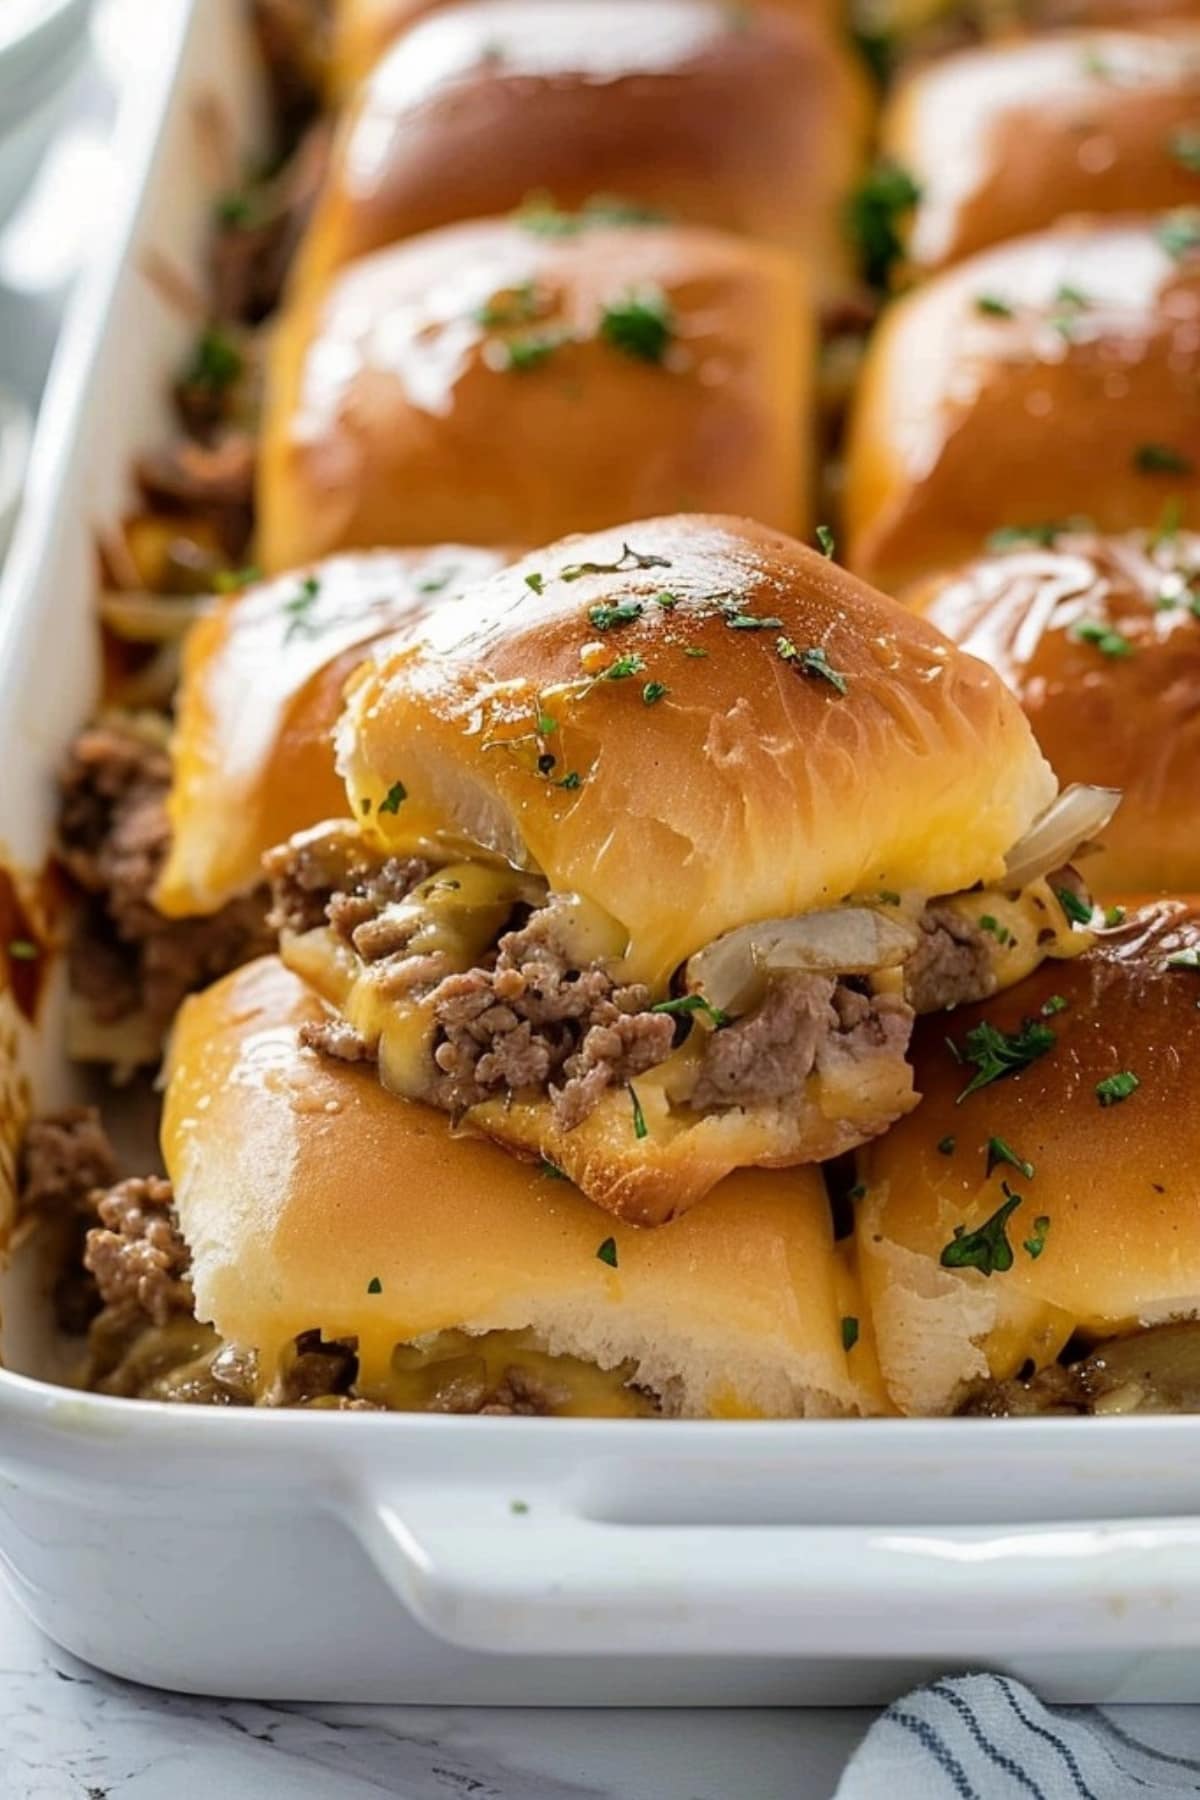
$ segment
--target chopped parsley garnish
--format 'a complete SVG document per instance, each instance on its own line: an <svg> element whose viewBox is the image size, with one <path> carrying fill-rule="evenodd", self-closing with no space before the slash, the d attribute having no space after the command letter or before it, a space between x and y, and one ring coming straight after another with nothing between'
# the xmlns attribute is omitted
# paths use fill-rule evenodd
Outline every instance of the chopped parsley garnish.
<svg viewBox="0 0 1200 1800"><path fill-rule="evenodd" d="M1045 1247L1046 1237L1050 1224L1050 1218L1046 1215L1038 1215L1034 1221L1030 1237L1024 1240L1022 1246L1032 1260L1038 1260Z"/></svg>
<svg viewBox="0 0 1200 1800"><path fill-rule="evenodd" d="M1069 635L1079 642L1093 646L1105 656L1113 659L1129 657L1133 653L1133 644L1121 632L1098 621L1090 620L1079 620L1070 629Z"/></svg>
<svg viewBox="0 0 1200 1800"><path fill-rule="evenodd" d="M699 646L685 646L683 651L684 655L693 658L707 658L709 653L706 649Z"/></svg>
<svg viewBox="0 0 1200 1800"><path fill-rule="evenodd" d="M549 198L538 197L529 201L515 215L516 222L523 228L536 235L548 237L566 237L575 236L593 227L613 226L620 227L641 226L666 222L669 216L664 212L611 196L596 196L577 211L560 210Z"/></svg>
<svg viewBox="0 0 1200 1800"><path fill-rule="evenodd" d="M780 637L776 643L776 651L780 658L802 674L820 677L832 686L841 697L848 693L848 679L829 664L827 652L821 646L812 646L801 650L790 638Z"/></svg>
<svg viewBox="0 0 1200 1800"><path fill-rule="evenodd" d="M531 279L518 286L495 295L487 302L475 310L473 316L476 322L487 328L507 327L530 322L537 317L544 306Z"/></svg>
<svg viewBox="0 0 1200 1800"><path fill-rule="evenodd" d="M370 1295L377 1295L382 1293L383 1289L382 1283L380 1278L376 1276L369 1281L366 1292Z"/></svg>
<svg viewBox="0 0 1200 1800"><path fill-rule="evenodd" d="M1019 1072L1053 1048L1057 1040L1055 1034L1049 1027L1034 1020L1025 1019L1017 1032L1007 1033L984 1020L968 1032L961 1053L951 1044L960 1061L969 1062L977 1072L958 1097L958 1103L993 1082Z"/></svg>
<svg viewBox="0 0 1200 1800"><path fill-rule="evenodd" d="M649 1010L653 1013L659 1013L675 1016L683 1016L694 1013L701 1012L708 1018L715 1028L719 1029L728 1023L730 1015L708 1002L703 996L693 994L653 1004Z"/></svg>
<svg viewBox="0 0 1200 1800"><path fill-rule="evenodd" d="M312 615L320 590L320 581L314 576L307 576L302 581L298 593L285 602L282 609L288 620L284 635L285 645L298 635L312 636L317 634L319 628Z"/></svg>
<svg viewBox="0 0 1200 1800"><path fill-rule="evenodd" d="M1090 924L1092 916L1092 907L1088 902L1082 899L1068 887L1055 887L1054 891L1063 912L1069 921L1075 924L1086 925Z"/></svg>
<svg viewBox="0 0 1200 1800"><path fill-rule="evenodd" d="M502 340L492 340L485 346L484 357L489 366L501 372L523 372L539 368L555 352L570 341L570 334L558 331L527 334Z"/></svg>
<svg viewBox="0 0 1200 1800"><path fill-rule="evenodd" d="M667 685L659 681L650 681L643 686L642 696L643 702L647 707L656 704L670 692Z"/></svg>
<svg viewBox="0 0 1200 1800"><path fill-rule="evenodd" d="M643 1139L649 1134L643 1110L635 1089L630 1082L628 1087L632 1108L634 1131L635 1137L639 1140Z"/></svg>
<svg viewBox="0 0 1200 1800"><path fill-rule="evenodd" d="M985 315L1004 318L1012 318L1014 309L1010 304L998 296L987 293L982 293L976 296L975 302L976 310Z"/></svg>
<svg viewBox="0 0 1200 1800"><path fill-rule="evenodd" d="M7 952L10 959L19 962L32 962L37 960L41 953L37 944L31 940L23 938L17 938L9 941L7 947Z"/></svg>
<svg viewBox="0 0 1200 1800"><path fill-rule="evenodd" d="M954 1135L945 1135L938 1143L936 1147L939 1153L945 1156L949 1156L954 1154L956 1146L956 1139Z"/></svg>
<svg viewBox="0 0 1200 1800"><path fill-rule="evenodd" d="M1035 1172L1034 1165L1023 1158L1003 1139L997 1136L992 1136L987 1139L986 1156L986 1173L989 1177L1000 1164L1006 1164L1015 1168L1027 1179L1033 1179Z"/></svg>
<svg viewBox="0 0 1200 1800"><path fill-rule="evenodd" d="M517 1499L513 1499L510 1503L510 1512L515 1515L520 1516L527 1515L530 1510L529 1504L523 1500Z"/></svg>
<svg viewBox="0 0 1200 1800"><path fill-rule="evenodd" d="M875 897L877 903L889 906L899 906L903 900L901 894L893 890L881 890Z"/></svg>
<svg viewBox="0 0 1200 1800"><path fill-rule="evenodd" d="M1200 209L1179 209L1158 222L1156 233L1159 244L1173 260L1180 261L1200 248Z"/></svg>
<svg viewBox="0 0 1200 1800"><path fill-rule="evenodd" d="M618 1254L615 1239L610 1236L603 1241L596 1251L596 1258L615 1270L618 1265Z"/></svg>
<svg viewBox="0 0 1200 1800"><path fill-rule="evenodd" d="M626 294L620 299L604 306L600 323L600 335L617 350L638 360L658 364L663 362L674 335L674 317L668 299L659 288L651 287Z"/></svg>
<svg viewBox="0 0 1200 1800"><path fill-rule="evenodd" d="M222 394L241 378L245 365L242 352L229 334L217 326L213 325L206 328L197 341L192 358L184 377L185 385L202 387L216 394Z"/></svg>
<svg viewBox="0 0 1200 1800"><path fill-rule="evenodd" d="M1071 529L1071 523L1060 521L1001 527L991 533L986 542L987 550L996 553L1019 547L1032 547L1052 548L1058 536Z"/></svg>
<svg viewBox="0 0 1200 1800"><path fill-rule="evenodd" d="M1192 946L1170 954L1165 960L1164 967L1193 970L1200 970L1200 949Z"/></svg>
<svg viewBox="0 0 1200 1800"><path fill-rule="evenodd" d="M893 161L881 160L854 193L848 206L848 226L858 245L864 274L869 284L881 288L887 286L894 267L903 257L901 223L920 201L921 190L908 171Z"/></svg>
<svg viewBox="0 0 1200 1800"><path fill-rule="evenodd" d="M1003 1184L1006 1198L1000 1208L978 1229L967 1233L962 1225L955 1227L953 1239L942 1249L939 1263L946 1268L974 1268L986 1276L1011 1270L1015 1256L1006 1231L1008 1220L1024 1198Z"/></svg>
<svg viewBox="0 0 1200 1800"><path fill-rule="evenodd" d="M835 538L831 529L825 525L817 525L815 532L816 538L823 555L828 559L833 559L836 546Z"/></svg>
<svg viewBox="0 0 1200 1800"><path fill-rule="evenodd" d="M654 604L664 611L672 611L678 604L678 597L672 593L664 591L654 597Z"/></svg>
<svg viewBox="0 0 1200 1800"><path fill-rule="evenodd" d="M639 552L627 543L623 543L621 555L617 560L611 563L587 562L569 565L559 571L559 578L569 583L588 575L605 574L672 566L670 560L656 554Z"/></svg>
<svg viewBox="0 0 1200 1800"><path fill-rule="evenodd" d="M558 730L558 722L554 716L539 710L536 719L536 731L538 735L545 736L553 735Z"/></svg>
<svg viewBox="0 0 1200 1800"><path fill-rule="evenodd" d="M844 1316L841 1320L841 1336L844 1351L848 1353L854 1348L859 1338L859 1321L857 1317L851 1316Z"/></svg>
<svg viewBox="0 0 1200 1800"><path fill-rule="evenodd" d="M1040 1010L1042 1017L1051 1017L1067 1009L1068 1003L1064 996L1058 995L1051 995L1043 1004Z"/></svg>
<svg viewBox="0 0 1200 1800"><path fill-rule="evenodd" d="M542 594L544 590L544 576L539 572L532 572L524 577L525 585L538 595Z"/></svg>
<svg viewBox="0 0 1200 1800"><path fill-rule="evenodd" d="M1087 297L1079 290L1067 284L1062 284L1057 290L1054 303L1055 309L1050 316L1050 325L1067 341L1072 337L1078 318L1079 313L1087 309L1090 303Z"/></svg>
<svg viewBox="0 0 1200 1800"><path fill-rule="evenodd" d="M559 1166L549 1159L543 1158L540 1165L540 1171L546 1178L558 1181L565 1181L569 1179Z"/></svg>
<svg viewBox="0 0 1200 1800"><path fill-rule="evenodd" d="M1118 903L1106 908L1104 914L1104 923L1106 928L1113 929L1125 922L1126 914L1126 908Z"/></svg>
<svg viewBox="0 0 1200 1800"><path fill-rule="evenodd" d="M1188 475L1193 473L1195 465L1190 457L1173 447L1165 444L1152 442L1139 445L1134 452L1133 463L1138 472L1146 474L1163 474Z"/></svg>
<svg viewBox="0 0 1200 1800"><path fill-rule="evenodd" d="M389 788L384 799L379 804L378 810L380 814L397 814L401 804L407 797L407 791L402 781L396 781Z"/></svg>
<svg viewBox="0 0 1200 1800"><path fill-rule="evenodd" d="M642 617L644 609L642 602L635 600L613 604L598 603L588 610L588 619L594 628L601 631L607 631L622 625L633 622Z"/></svg>
<svg viewBox="0 0 1200 1800"><path fill-rule="evenodd" d="M214 589L217 594L224 595L239 592L262 579L262 570L253 564L243 568L219 571L214 578Z"/></svg>
<svg viewBox="0 0 1200 1800"><path fill-rule="evenodd" d="M1097 1083L1095 1091L1101 1106L1106 1108L1122 1102L1129 1098L1141 1084L1138 1076L1131 1071L1121 1071Z"/></svg>
<svg viewBox="0 0 1200 1800"><path fill-rule="evenodd" d="M1001 947L1006 947L1016 942L1012 932L991 914L980 915L978 922L979 928L993 936Z"/></svg>
<svg viewBox="0 0 1200 1800"><path fill-rule="evenodd" d="M1186 126L1175 130L1170 139L1170 153L1185 169L1194 174L1200 174L1200 129L1195 126Z"/></svg>
<svg viewBox="0 0 1200 1800"><path fill-rule="evenodd" d="M867 1190L865 1184L861 1183L857 1183L847 1192L846 1197L847 1201L854 1203L860 1201L865 1197Z"/></svg>
<svg viewBox="0 0 1200 1800"><path fill-rule="evenodd" d="M571 791L578 790L582 784L582 778L578 771L571 771L555 784L561 789Z"/></svg>
<svg viewBox="0 0 1200 1800"><path fill-rule="evenodd" d="M644 672L646 666L643 658L637 653L628 653L616 659L596 677L596 681L618 681L630 678Z"/></svg>

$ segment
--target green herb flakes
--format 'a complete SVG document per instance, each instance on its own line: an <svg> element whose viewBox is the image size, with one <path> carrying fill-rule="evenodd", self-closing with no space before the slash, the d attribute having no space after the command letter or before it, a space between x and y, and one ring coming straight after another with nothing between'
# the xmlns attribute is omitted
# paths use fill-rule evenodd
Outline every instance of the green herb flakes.
<svg viewBox="0 0 1200 1800"><path fill-rule="evenodd" d="M603 1241L596 1251L597 1259L614 1269L618 1267L618 1257L617 1246L614 1238L610 1236Z"/></svg>
<svg viewBox="0 0 1200 1800"><path fill-rule="evenodd" d="M674 314L665 294L655 286L629 293L604 307L601 315L600 336L620 352L637 360L655 364L663 363L675 332Z"/></svg>
<svg viewBox="0 0 1200 1800"><path fill-rule="evenodd" d="M986 1154L986 1173L989 1177L998 1165L1005 1164L1018 1170L1027 1180L1033 1179L1035 1172L1034 1165L1022 1157L1003 1139L997 1136L992 1136L987 1139Z"/></svg>
<svg viewBox="0 0 1200 1800"><path fill-rule="evenodd" d="M853 1316L844 1316L841 1320L841 1336L844 1351L848 1353L853 1349L859 1340L860 1330L858 1318Z"/></svg>
<svg viewBox="0 0 1200 1800"><path fill-rule="evenodd" d="M951 1045L959 1059L974 1066L976 1073L958 1097L958 1103L995 1081L1017 1073L1051 1050L1058 1039L1049 1026L1026 1018L1018 1031L1009 1034L984 1020L968 1032L961 1053Z"/></svg>
<svg viewBox="0 0 1200 1800"><path fill-rule="evenodd" d="M389 788L384 799L379 803L378 810L379 814L397 814L402 803L407 797L407 791L402 781L396 781Z"/></svg>
<svg viewBox="0 0 1200 1800"><path fill-rule="evenodd" d="M776 640L776 651L781 659L802 674L818 677L825 681L841 696L847 695L849 684L847 678L830 664L827 653L822 646L811 646L802 650L789 637L782 636Z"/></svg>
<svg viewBox="0 0 1200 1800"><path fill-rule="evenodd" d="M642 1140L649 1134L643 1110L635 1089L630 1082L628 1086L632 1109L634 1132L635 1138Z"/></svg>
<svg viewBox="0 0 1200 1800"><path fill-rule="evenodd" d="M1141 1084L1138 1076L1131 1071L1121 1071L1096 1083L1095 1092L1102 1108L1107 1108L1125 1101L1136 1091Z"/></svg>
<svg viewBox="0 0 1200 1800"><path fill-rule="evenodd" d="M1022 1196L1005 1187L1006 1199L993 1215L975 1231L967 1232L963 1226L955 1227L953 1239L943 1249L939 1258L941 1266L955 1269L974 1268L987 1277L1011 1270L1015 1257L1006 1230L1008 1220L1022 1201Z"/></svg>

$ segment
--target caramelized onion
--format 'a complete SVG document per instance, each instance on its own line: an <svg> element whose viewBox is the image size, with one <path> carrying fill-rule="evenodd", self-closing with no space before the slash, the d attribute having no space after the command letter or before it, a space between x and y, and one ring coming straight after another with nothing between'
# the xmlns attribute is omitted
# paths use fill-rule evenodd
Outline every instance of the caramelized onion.
<svg viewBox="0 0 1200 1800"><path fill-rule="evenodd" d="M726 933L691 958L686 968L688 990L700 993L712 1007L724 1012L741 1012L752 1002L769 973L786 970L828 975L865 974L901 964L915 949L919 934L916 926L907 919L865 906L847 906L807 915L748 924Z"/></svg>
<svg viewBox="0 0 1200 1800"><path fill-rule="evenodd" d="M1004 883L1006 887L1021 888L1070 862L1081 846L1104 829L1113 817L1123 797L1119 789L1073 783L1062 791L1054 802L1009 852L1006 859Z"/></svg>

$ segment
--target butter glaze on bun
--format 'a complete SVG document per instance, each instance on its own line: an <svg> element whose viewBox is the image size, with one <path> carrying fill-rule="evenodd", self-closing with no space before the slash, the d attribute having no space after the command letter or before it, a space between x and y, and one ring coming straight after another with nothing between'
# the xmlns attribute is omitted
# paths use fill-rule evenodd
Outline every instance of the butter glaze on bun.
<svg viewBox="0 0 1200 1800"><path fill-rule="evenodd" d="M1191 205L1197 197L1196 175L1172 146L1177 135L1194 125L1200 106L1200 28L1184 26L1157 33L1076 31L967 49L927 62L898 87L885 112L881 132L883 154L905 167L922 193L906 232L908 260L921 272L943 267L1001 241L1036 231L1072 214L1115 214Z"/></svg>
<svg viewBox="0 0 1200 1800"><path fill-rule="evenodd" d="M1200 215L1187 211L1140 221L1068 225L998 246L945 271L890 307L869 346L851 424L845 510L851 567L891 591L979 554L992 531L1059 525L1080 518L1103 532L1155 526L1172 501L1184 526L1200 524L1200 330Z"/></svg>
<svg viewBox="0 0 1200 1800"><path fill-rule="evenodd" d="M717 0L605 0L602 7L565 0L482 0L437 10L403 35L380 63L348 111L293 279L302 288L367 252L455 221L506 213L540 195L569 210L608 196L664 215L757 238L801 255L826 293L844 288L852 275L840 211L864 155L869 111L863 78L819 13L730 7Z"/></svg>
<svg viewBox="0 0 1200 1800"><path fill-rule="evenodd" d="M937 1413L953 1409L973 1381L1011 1378L1023 1365L1050 1366L1075 1332L1093 1341L1141 1325L1194 1315L1200 1303L1200 1115L1194 1096L1200 1045L1200 976L1195 967L1171 967L1169 957L1200 952L1200 909L1194 901L1170 900L1146 905L1075 962L1049 965L991 1002L917 1024L912 1052L923 1104L860 1157L864 1189L856 1238L883 1370L893 1400L904 1412ZM962 1048L981 1023L1012 1035L1029 1020L1054 1036L1049 1048L1024 1067L960 1099L979 1065L954 1060L945 1038ZM1005 1185L1021 1197L1005 1227L1013 1261L1009 1269L945 1268L939 1259L959 1229L976 1233L1006 1203ZM988 1172L988 1139L1000 1140L1034 1169L1033 1177L1002 1159ZM1138 1077L1132 1093L1105 1103L1102 1084L1127 1073Z"/></svg>
<svg viewBox="0 0 1200 1800"><path fill-rule="evenodd" d="M328 291L295 301L276 328L269 363L258 494L260 560L269 571L292 567L340 548L439 542L531 543L673 508L738 510L796 532L807 529L814 322L798 266L782 252L697 228L593 226L559 237L532 232L511 221L489 220L451 227L380 253L343 271Z"/></svg>
<svg viewBox="0 0 1200 1800"><path fill-rule="evenodd" d="M486 577L507 560L499 552L450 545L405 552L370 552L333 558L225 597L194 626L186 639L172 745L169 853L154 896L158 910L175 917L210 913L260 883L262 856L274 843L341 810L345 796L334 766L332 737L346 681L371 649L402 641L428 611L466 583Z"/></svg>
<svg viewBox="0 0 1200 1800"><path fill-rule="evenodd" d="M1200 564L1200 536L1180 531L1104 537L1088 533L1060 533L1049 546L1018 545L982 558L925 586L913 596L914 607L961 647L994 667L1020 700L1043 750L1064 785L1080 780L1122 789L1125 799L1085 866L1094 892L1200 891L1200 622L1192 609L1192 580Z"/></svg>
<svg viewBox="0 0 1200 1800"><path fill-rule="evenodd" d="M452 1136L442 1115L383 1093L370 1071L323 1059L299 1047L297 1027L319 1015L319 1003L275 959L267 959L244 968L185 1004L171 1045L162 1142L183 1232L192 1252L197 1314L229 1342L257 1349L269 1364L303 1331L357 1340L363 1387L385 1382L393 1348L445 1332L532 1331L546 1350L610 1369L623 1364L671 1410L695 1416L820 1416L878 1408L867 1338L846 1354L840 1318L856 1308L839 1276L823 1184L816 1171L738 1174L680 1222L652 1234L616 1223L564 1183L476 1138Z"/></svg>

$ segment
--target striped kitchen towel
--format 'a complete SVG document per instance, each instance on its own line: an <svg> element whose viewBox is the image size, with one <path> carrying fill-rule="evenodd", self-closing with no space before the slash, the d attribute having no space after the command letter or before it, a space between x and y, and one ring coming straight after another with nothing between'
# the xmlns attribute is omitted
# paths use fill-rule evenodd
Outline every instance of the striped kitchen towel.
<svg viewBox="0 0 1200 1800"><path fill-rule="evenodd" d="M872 1725L837 1787L835 1800L1173 1800L1200 1796L1200 1708L1046 1708L1025 1686L1004 1676L983 1674L938 1680L888 1707Z"/></svg>

